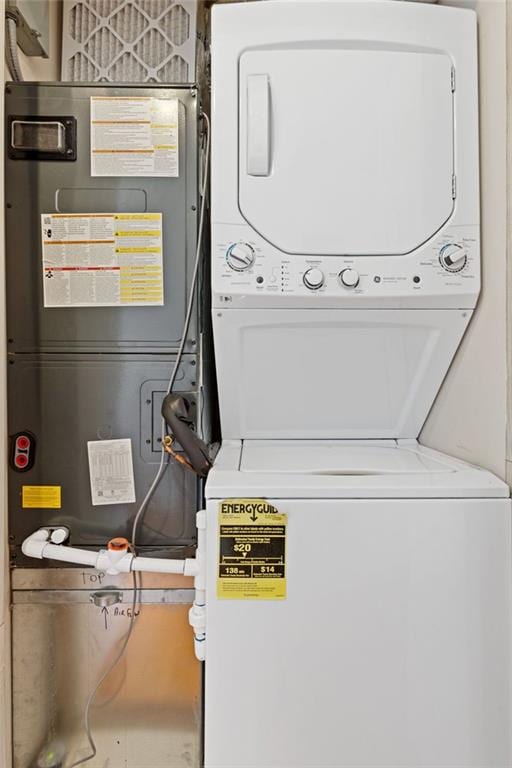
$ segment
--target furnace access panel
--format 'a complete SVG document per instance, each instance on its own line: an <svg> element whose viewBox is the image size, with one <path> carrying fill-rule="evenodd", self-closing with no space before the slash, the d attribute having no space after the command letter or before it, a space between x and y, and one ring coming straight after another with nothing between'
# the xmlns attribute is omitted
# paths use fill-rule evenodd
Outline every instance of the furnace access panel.
<svg viewBox="0 0 512 768"><path fill-rule="evenodd" d="M10 531L13 557L25 564L19 550L23 538L38 525L65 524L70 528L73 545L99 546L115 535L129 536L134 516L153 479L161 454L161 404L180 344L197 243L198 169L198 97L194 87L157 87L15 83L6 87L6 201L8 368L10 457ZM196 477L174 464L168 468L140 530L139 544L153 547L193 544L198 491ZM186 395L194 419L203 401L198 314L194 312L175 388Z"/></svg>
<svg viewBox="0 0 512 768"><path fill-rule="evenodd" d="M175 350L179 344L196 244L197 210L197 95L191 87L166 88L42 85L23 83L7 85L6 110L7 129L6 200L8 315L10 351L19 352L82 350L98 351ZM130 263L128 252L115 264L115 253L106 252L134 247L130 234L135 228L149 233L142 246L147 249L145 277L162 267L161 280L155 282L154 303L144 302L135 309L128 293L137 286L131 278L140 263ZM101 268L120 266L123 273L120 301L113 306L115 290L107 278L100 280ZM90 241L88 253L77 256L74 244ZM61 290L49 288L59 282ZM95 288L87 289L94 277ZM150 167L149 158L158 157Z"/></svg>

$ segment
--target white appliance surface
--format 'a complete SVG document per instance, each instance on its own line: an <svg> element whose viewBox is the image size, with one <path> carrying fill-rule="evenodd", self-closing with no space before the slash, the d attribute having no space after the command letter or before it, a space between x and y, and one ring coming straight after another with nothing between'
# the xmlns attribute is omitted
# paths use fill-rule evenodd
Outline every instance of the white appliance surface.
<svg viewBox="0 0 512 768"><path fill-rule="evenodd" d="M239 309L216 311L213 318L216 361L219 374L219 399L223 439L302 438L356 439L361 438L415 438L421 429L471 316L468 310L335 310L311 309Z"/></svg>
<svg viewBox="0 0 512 768"><path fill-rule="evenodd" d="M257 497L338 499L353 498L373 499L384 498L509 498L509 487L490 472L421 445L414 440L397 441L387 440L266 440L228 441L223 442L207 481L206 496L210 499Z"/></svg>
<svg viewBox="0 0 512 768"><path fill-rule="evenodd" d="M286 548L287 597L283 601L217 599L218 541L217 500L210 498L207 509L207 634L205 682L205 768L509 768L512 760L510 730L512 715L510 698L511 592L511 513L508 499L337 499L272 497L272 482L268 482L268 501L288 516ZM222 489L209 481L211 495ZM288 476L289 488L299 476ZM242 489L232 485L232 498ZM265 488L261 474L260 494ZM256 489L247 481L248 492Z"/></svg>
<svg viewBox="0 0 512 768"><path fill-rule="evenodd" d="M271 2L216 5L212 13L212 285L214 333L223 443L207 482L207 612L205 690L205 768L509 768L511 764L511 505L508 486L490 473L417 444L416 438L468 324L480 287L476 16L466 9L402 2ZM218 598L220 500L263 498L287 516L285 599ZM240 579L238 570L223 577Z"/></svg>
<svg viewBox="0 0 512 768"><path fill-rule="evenodd" d="M312 41L271 50L267 46L242 53L239 64L240 125L239 130L239 205L244 219L271 244L285 253L320 255L392 255L409 253L435 235L452 215L454 204L452 181L454 170L453 94L451 87L452 60L445 52L403 50L341 43ZM266 144L266 163L253 169L255 151L260 151L261 137L272 133ZM268 109L262 109L260 89L267 90Z"/></svg>
<svg viewBox="0 0 512 768"><path fill-rule="evenodd" d="M478 132L476 16L472 10L404 2L283 2L273 0L262 3L217 4L212 10L212 278L214 307L389 307L474 308L480 285L479 247Z"/></svg>
<svg viewBox="0 0 512 768"><path fill-rule="evenodd" d="M272 0L262 3L217 4L212 10L212 288L214 338L223 439L303 439L417 438L469 322L480 288L476 15L470 10L413 3L324 1L290 3Z"/></svg>

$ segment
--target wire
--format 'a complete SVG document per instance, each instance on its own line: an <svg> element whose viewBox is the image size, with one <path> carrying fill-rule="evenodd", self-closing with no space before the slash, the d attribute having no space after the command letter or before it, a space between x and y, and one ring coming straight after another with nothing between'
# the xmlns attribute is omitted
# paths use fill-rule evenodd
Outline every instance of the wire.
<svg viewBox="0 0 512 768"><path fill-rule="evenodd" d="M17 26L16 17L7 11L5 18L5 50L6 60L10 75L15 82L19 81L23 81L23 76L20 65L18 56L17 39Z"/></svg>
<svg viewBox="0 0 512 768"><path fill-rule="evenodd" d="M135 622L139 588L138 583L138 576L137 572L132 572L133 584L133 592L132 607L129 626L116 657L113 661L101 676L92 690L87 700L84 712L84 726L91 751L88 755L72 763L68 768L74 768L94 758L97 753L97 749L91 729L90 718L90 709L98 691L103 683L123 657L132 634Z"/></svg>
<svg viewBox="0 0 512 768"><path fill-rule="evenodd" d="M206 125L205 162L202 183L200 189L201 200L196 252L187 308L181 341L167 387L166 395L172 391L181 362L188 334L193 308L202 249L202 238L204 223L206 192L209 165L210 143L210 122L207 114L201 113ZM72 763L68 768L74 768L87 762L96 756L97 750L90 724L90 710L96 695L101 686L123 657L134 629L139 590L138 573L132 570L133 589L132 611L128 628L116 657L101 676L88 697L84 712L84 727L91 751L90 754ZM168 455L165 450L166 423L162 416L162 448L160 462L154 478L137 512L132 525L131 547L132 553L136 556L136 539L138 526L164 474L169 462Z"/></svg>
<svg viewBox="0 0 512 768"><path fill-rule="evenodd" d="M199 270L206 203L206 191L208 176L210 145L210 122L208 116L203 112L203 118L206 124L206 140L204 172L200 192L201 199L196 252L193 272L182 336L177 355L165 394L167 395L172 391L184 351L192 314ZM136 547L136 536L138 526L152 497L161 480L169 462L168 455L165 450L164 442L167 431L165 419L161 419L161 431L162 449L160 461L155 477L146 495L139 508L133 522L131 541L134 548Z"/></svg>

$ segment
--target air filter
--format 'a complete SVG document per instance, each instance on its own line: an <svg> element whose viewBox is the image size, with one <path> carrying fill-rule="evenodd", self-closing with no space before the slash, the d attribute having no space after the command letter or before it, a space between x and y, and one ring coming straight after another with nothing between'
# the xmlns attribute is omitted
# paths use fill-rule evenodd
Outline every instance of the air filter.
<svg viewBox="0 0 512 768"><path fill-rule="evenodd" d="M195 81L196 25L197 4L196 0L101 0L64 0L63 23L62 81L146 82L191 83Z"/></svg>

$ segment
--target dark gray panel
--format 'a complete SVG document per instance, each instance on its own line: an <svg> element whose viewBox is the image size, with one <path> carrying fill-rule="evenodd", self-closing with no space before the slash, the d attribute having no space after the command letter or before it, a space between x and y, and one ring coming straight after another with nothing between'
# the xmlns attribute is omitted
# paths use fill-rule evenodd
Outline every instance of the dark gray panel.
<svg viewBox="0 0 512 768"><path fill-rule="evenodd" d="M77 120L77 161L61 162L8 159L6 167L6 248L8 293L7 304L10 351L23 352L48 351L144 350L171 351L177 348L181 334L196 245L197 207L197 100L191 88L75 86L60 84L38 85L21 82L7 87L6 113L20 115L74 115ZM70 308L44 309L42 295L40 213L56 212L56 205L65 206L65 212L84 212L86 195L93 201L96 197L100 212L107 208L120 212L133 212L137 196L142 191L144 198L144 210L163 213L164 277L165 307ZM91 178L90 173L90 99L91 95L152 95L161 98L178 98L180 126L179 178ZM190 338L195 339L195 317ZM63 201L57 190L66 190Z"/></svg>
<svg viewBox="0 0 512 768"><path fill-rule="evenodd" d="M175 358L161 355L127 355L53 354L49 355L16 355L10 357L8 368L9 410L9 435L28 430L36 436L35 462L32 469L22 473L9 469L9 508L11 543L19 547L24 537L42 525L66 524L70 527L72 545L100 547L113 536L131 537L131 525L134 516L154 477L160 457L158 438L153 433L161 427L153 412L155 403L165 389ZM139 545L156 546L193 543L195 534L195 511L197 507L197 480L193 474L172 462L169 467L148 509L138 539ZM131 438L137 503L92 507L88 465L87 440ZM62 485L62 510L22 509L21 504L21 485ZM193 403L196 399L196 358L185 354L177 377L176 390L185 392Z"/></svg>
<svg viewBox="0 0 512 768"><path fill-rule="evenodd" d="M109 213L119 210L125 212L138 213L147 211L147 195L144 189L117 189L64 188L56 190L55 210L61 213L87 213L91 211L102 213Z"/></svg>

